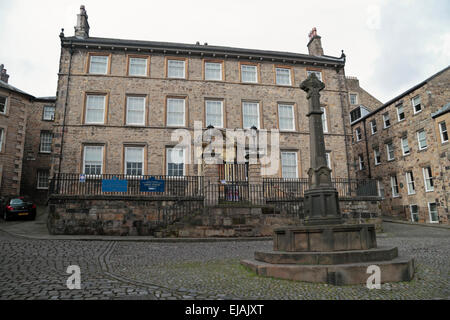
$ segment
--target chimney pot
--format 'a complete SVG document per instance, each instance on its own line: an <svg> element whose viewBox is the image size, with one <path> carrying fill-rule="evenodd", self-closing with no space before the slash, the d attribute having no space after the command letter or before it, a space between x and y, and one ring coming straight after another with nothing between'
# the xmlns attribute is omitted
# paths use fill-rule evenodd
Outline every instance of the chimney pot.
<svg viewBox="0 0 450 320"><path fill-rule="evenodd" d="M321 42L321 37L317 34L317 30L315 26L310 32L308 35L309 37L309 41L307 45L309 54L312 55L318 56L322 56L324 53Z"/></svg>
<svg viewBox="0 0 450 320"><path fill-rule="evenodd" d="M89 29L90 29L88 21L88 16L84 5L80 5L80 12L77 16L77 24L75 27L75 36L81 38L88 38L89 36Z"/></svg>
<svg viewBox="0 0 450 320"><path fill-rule="evenodd" d="M7 71L8 70L4 69L4 64L1 64L0 67L0 80L6 83L8 83L9 75L8 76Z"/></svg>

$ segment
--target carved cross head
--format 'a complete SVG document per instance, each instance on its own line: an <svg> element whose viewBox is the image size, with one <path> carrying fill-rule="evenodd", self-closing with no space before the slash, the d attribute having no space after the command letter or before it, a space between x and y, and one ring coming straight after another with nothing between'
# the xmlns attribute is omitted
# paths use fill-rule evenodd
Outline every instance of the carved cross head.
<svg viewBox="0 0 450 320"><path fill-rule="evenodd" d="M304 91L307 92L307 97L308 99L312 96L316 94L320 94L318 93L325 88L325 87L324 83L320 81L314 73L311 73L306 80L305 80L300 84L300 88Z"/></svg>

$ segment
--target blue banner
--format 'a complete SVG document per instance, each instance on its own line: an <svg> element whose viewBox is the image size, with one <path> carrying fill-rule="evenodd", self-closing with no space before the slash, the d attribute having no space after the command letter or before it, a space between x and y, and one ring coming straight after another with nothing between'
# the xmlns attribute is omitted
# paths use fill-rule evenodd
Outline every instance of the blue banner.
<svg viewBox="0 0 450 320"><path fill-rule="evenodd" d="M122 180L115 177L112 179L103 179L102 182L102 192L127 192L127 180Z"/></svg>
<svg viewBox="0 0 450 320"><path fill-rule="evenodd" d="M157 180L153 177L149 178L149 179L140 181L140 192L164 192L165 190L165 181L163 180Z"/></svg>

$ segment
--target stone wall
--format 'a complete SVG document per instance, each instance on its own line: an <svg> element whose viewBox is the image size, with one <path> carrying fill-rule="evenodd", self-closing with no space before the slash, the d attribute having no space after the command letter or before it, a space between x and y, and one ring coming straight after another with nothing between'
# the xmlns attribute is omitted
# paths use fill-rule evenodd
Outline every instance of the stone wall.
<svg viewBox="0 0 450 320"><path fill-rule="evenodd" d="M281 226L299 224L298 215L280 212L268 206L247 206L237 203L233 205L228 204L202 208L204 203L201 199L193 200L178 200L167 198L130 197L126 199L122 197L78 197L54 196L50 198L49 207L48 227L51 234L89 234L112 235L147 235L161 237L247 237L272 236L272 228ZM362 200L342 199L340 203L342 212L346 223L376 223L377 231L381 231L380 208L378 200L370 199ZM178 212L184 212L177 221L166 226L163 223L161 214L164 208L173 207L176 202L180 206ZM168 215L169 220L174 216Z"/></svg>
<svg viewBox="0 0 450 320"><path fill-rule="evenodd" d="M358 154L364 154L364 169L357 171L357 178L374 178L380 180L380 185L384 189L383 214L390 216L411 220L410 205L417 205L419 213L419 222L430 222L428 203L436 203L440 222L445 224L449 223L448 214L448 189L450 185L448 172L450 168L449 164L450 155L447 145L441 143L437 127L437 121L430 116L450 101L450 69L447 68L415 89L394 100L386 106L370 115L366 119L356 123L352 127L352 132L355 133L356 128L360 128L363 136L362 140L353 144L353 160L356 164L358 160ZM425 191L423 167L431 167L434 185L434 191ZM426 135L427 148L420 151L418 145L417 130L425 129ZM408 194L406 175L406 171L413 171L415 190L415 194ZM414 114L411 99L417 96L421 97L422 111ZM397 176L399 195L393 197L390 176ZM387 160L386 143L392 141L394 147L394 160ZM407 137L410 152L407 156L402 154L401 137ZM399 121L397 114L397 106L402 102L406 119ZM382 163L375 165L374 161L374 148L379 148ZM391 126L383 129L383 114L389 113ZM370 124L371 120L376 120L378 130L375 134L371 134ZM367 134L367 147L364 137L364 124ZM446 122L449 129L450 122Z"/></svg>
<svg viewBox="0 0 450 320"><path fill-rule="evenodd" d="M3 129L3 138L2 145L0 149L0 196L12 195L16 195L20 193L20 187L22 176L22 162L24 151L26 124L27 113L31 105L31 97L16 93L6 89L0 88L0 95L7 98L7 103L5 113L0 113L0 128Z"/></svg>

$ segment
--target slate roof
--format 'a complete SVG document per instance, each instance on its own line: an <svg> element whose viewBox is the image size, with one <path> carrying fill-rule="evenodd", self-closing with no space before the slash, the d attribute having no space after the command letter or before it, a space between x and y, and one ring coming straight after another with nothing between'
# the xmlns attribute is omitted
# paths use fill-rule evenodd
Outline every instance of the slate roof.
<svg viewBox="0 0 450 320"><path fill-rule="evenodd" d="M80 38L74 36L72 37L61 37L62 46L77 45L100 46L105 46L117 48L140 49L152 49L158 52L165 50L170 53L191 54L206 54L210 55L215 54L221 56L227 55L230 57L235 57L239 56L243 58L251 57L256 60L260 58L267 59L281 59L323 63L327 63L340 66L345 64L345 55L338 57L334 57L326 55L318 56L288 52L252 49L219 46L196 44L175 43L167 42L116 39L110 38L100 38L96 37Z"/></svg>
<svg viewBox="0 0 450 320"><path fill-rule="evenodd" d="M34 98L35 97L31 95L9 84L1 80L0 81L0 88L4 88L4 89L12 91L26 96L32 98Z"/></svg>
<svg viewBox="0 0 450 320"><path fill-rule="evenodd" d="M435 118L444 114L450 111L450 102L446 104L442 107L442 108L435 112L431 114L432 118Z"/></svg>

